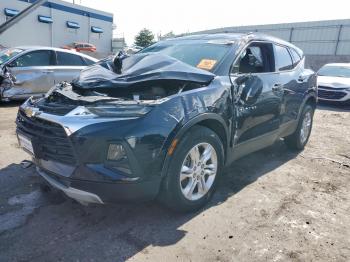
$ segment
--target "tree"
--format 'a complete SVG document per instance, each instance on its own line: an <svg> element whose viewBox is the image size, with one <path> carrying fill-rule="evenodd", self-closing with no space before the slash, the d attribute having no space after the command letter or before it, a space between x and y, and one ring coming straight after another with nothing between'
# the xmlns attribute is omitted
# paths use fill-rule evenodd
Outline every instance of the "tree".
<svg viewBox="0 0 350 262"><path fill-rule="evenodd" d="M154 43L154 34L149 30L145 28L141 30L135 38L135 45L142 47L146 47Z"/></svg>

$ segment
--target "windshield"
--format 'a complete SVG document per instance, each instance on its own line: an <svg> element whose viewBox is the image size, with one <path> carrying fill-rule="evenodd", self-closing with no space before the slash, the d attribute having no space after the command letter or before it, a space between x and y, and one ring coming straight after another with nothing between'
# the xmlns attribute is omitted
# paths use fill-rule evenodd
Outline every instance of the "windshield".
<svg viewBox="0 0 350 262"><path fill-rule="evenodd" d="M342 66L324 66L318 71L318 75L321 76L326 76L341 77L345 77L350 78L350 67Z"/></svg>
<svg viewBox="0 0 350 262"><path fill-rule="evenodd" d="M11 58L24 51L24 50L16 48L8 48L10 49L6 49L2 51L0 51L0 65L1 65L11 59Z"/></svg>
<svg viewBox="0 0 350 262"><path fill-rule="evenodd" d="M231 47L230 45L217 44L205 43L178 43L171 45L169 43L156 44L142 50L138 53L158 53L170 56L190 65L199 68L209 71L213 71Z"/></svg>

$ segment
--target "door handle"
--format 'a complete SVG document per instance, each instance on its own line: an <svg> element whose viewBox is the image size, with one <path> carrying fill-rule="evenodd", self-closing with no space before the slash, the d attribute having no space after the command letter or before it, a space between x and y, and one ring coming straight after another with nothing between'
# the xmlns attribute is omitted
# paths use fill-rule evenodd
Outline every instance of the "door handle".
<svg viewBox="0 0 350 262"><path fill-rule="evenodd" d="M282 84L274 84L273 88L272 86L272 91L277 92L283 91L283 89L284 89Z"/></svg>
<svg viewBox="0 0 350 262"><path fill-rule="evenodd" d="M43 73L53 73L55 71L51 70L44 70Z"/></svg>

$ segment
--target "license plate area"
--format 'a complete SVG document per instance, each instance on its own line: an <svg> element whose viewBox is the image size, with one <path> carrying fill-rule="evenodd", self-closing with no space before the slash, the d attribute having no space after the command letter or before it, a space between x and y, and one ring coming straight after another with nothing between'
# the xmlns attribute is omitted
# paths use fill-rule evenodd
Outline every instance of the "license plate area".
<svg viewBox="0 0 350 262"><path fill-rule="evenodd" d="M34 152L32 144L31 139L19 133L18 132L17 138L18 136L19 146L22 148L26 151L33 155L34 155Z"/></svg>

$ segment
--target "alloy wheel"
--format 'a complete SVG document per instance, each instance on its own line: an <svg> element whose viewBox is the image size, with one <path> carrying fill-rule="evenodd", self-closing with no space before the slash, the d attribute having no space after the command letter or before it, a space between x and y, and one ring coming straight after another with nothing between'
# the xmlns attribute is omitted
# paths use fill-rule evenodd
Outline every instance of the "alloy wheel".
<svg viewBox="0 0 350 262"><path fill-rule="evenodd" d="M184 197L189 200L193 201L197 200L201 198L210 190L214 183L217 172L218 162L217 154L213 146L208 143L199 143L193 147L187 154L183 162L180 173L180 183L181 191Z"/></svg>

